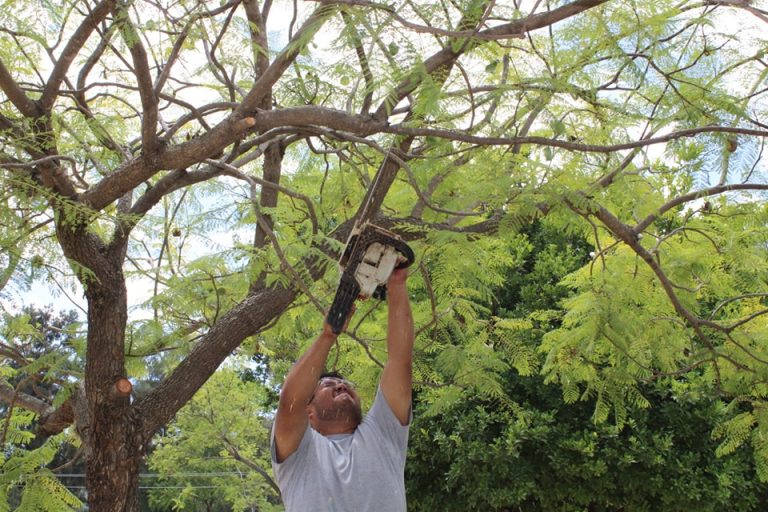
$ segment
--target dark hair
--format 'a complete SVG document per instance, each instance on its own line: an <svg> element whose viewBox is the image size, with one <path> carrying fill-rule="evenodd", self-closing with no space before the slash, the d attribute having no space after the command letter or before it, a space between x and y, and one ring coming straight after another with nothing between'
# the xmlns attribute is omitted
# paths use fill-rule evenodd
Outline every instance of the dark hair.
<svg viewBox="0 0 768 512"><path fill-rule="evenodd" d="M318 379L318 382L325 378L334 378L342 380L347 380L343 375L336 371L331 371L327 372L322 372Z"/></svg>

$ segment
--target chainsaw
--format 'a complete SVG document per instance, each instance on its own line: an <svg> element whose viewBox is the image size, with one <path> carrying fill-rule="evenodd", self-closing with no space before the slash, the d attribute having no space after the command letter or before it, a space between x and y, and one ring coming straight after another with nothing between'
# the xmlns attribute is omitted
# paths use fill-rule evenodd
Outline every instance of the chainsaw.
<svg viewBox="0 0 768 512"><path fill-rule="evenodd" d="M353 228L339 262L341 276L332 305L327 316L327 321L335 334L340 334L355 300L372 297L383 300L386 296L386 283L395 268L405 268L414 262L414 252L398 235L366 221L360 226Z"/></svg>

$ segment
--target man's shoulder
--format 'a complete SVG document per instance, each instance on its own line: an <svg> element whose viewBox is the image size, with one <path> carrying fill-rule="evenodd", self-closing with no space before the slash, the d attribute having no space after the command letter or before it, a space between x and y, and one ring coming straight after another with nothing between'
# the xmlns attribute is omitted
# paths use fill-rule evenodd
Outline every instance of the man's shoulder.
<svg viewBox="0 0 768 512"><path fill-rule="evenodd" d="M410 425L410 420L406 425L402 425L387 400L381 387L379 385L373 403L366 418L371 416L373 421L384 423L388 427L397 430L403 429L407 430Z"/></svg>
<svg viewBox="0 0 768 512"><path fill-rule="evenodd" d="M275 433L274 425L270 437L270 445L273 467L276 469L280 467L286 467L291 465L293 460L305 458L310 451L312 446L315 442L315 436L321 436L308 425L307 426L299 443L299 444L293 452L280 462L277 461L277 455Z"/></svg>

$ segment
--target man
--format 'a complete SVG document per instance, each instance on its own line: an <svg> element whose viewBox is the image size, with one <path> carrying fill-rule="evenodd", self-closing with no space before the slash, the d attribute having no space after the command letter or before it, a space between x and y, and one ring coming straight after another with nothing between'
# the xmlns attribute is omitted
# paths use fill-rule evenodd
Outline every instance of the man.
<svg viewBox="0 0 768 512"><path fill-rule="evenodd" d="M404 468L411 412L412 376L413 322L406 284L407 269L395 269L387 283L387 301L388 305L387 338L388 357L382 373L376 397L367 417L362 418L360 399L353 385L337 374L321 374L336 336L326 322L323 331L291 369L282 388L272 436L272 464L287 512L404 512L406 508L404 481Z"/></svg>

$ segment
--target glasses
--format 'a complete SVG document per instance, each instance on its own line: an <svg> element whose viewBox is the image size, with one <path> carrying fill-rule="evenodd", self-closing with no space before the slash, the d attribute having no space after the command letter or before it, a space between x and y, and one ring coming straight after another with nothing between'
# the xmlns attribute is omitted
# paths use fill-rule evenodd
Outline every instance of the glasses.
<svg viewBox="0 0 768 512"><path fill-rule="evenodd" d="M336 387L340 384L344 385L347 389L351 390L355 390L355 384L347 380L334 377L326 377L319 380L317 385L315 391L310 398L308 403L312 402L316 394L319 389L332 388Z"/></svg>
<svg viewBox="0 0 768 512"><path fill-rule="evenodd" d="M346 387L350 389L355 389L355 385L351 382L347 380L334 377L325 377L319 381L317 388L330 388L342 384Z"/></svg>

